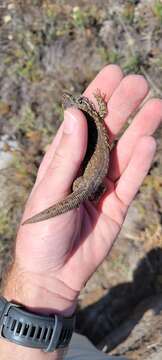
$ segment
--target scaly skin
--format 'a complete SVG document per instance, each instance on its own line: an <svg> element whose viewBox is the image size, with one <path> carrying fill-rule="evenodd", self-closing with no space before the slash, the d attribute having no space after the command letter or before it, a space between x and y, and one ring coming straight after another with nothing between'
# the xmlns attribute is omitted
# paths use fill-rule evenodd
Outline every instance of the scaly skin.
<svg viewBox="0 0 162 360"><path fill-rule="evenodd" d="M77 97L70 94L64 94L63 101L65 107L73 106L83 111L87 118L88 128L88 141L87 150L83 164L83 169L82 176L75 180L72 186L73 191L66 198L28 219L22 225L31 223L40 222L64 213L79 206L84 200L98 200L99 198L104 192L106 190L103 182L107 174L108 169L110 148L107 131L104 121L104 118L107 112L107 107L104 99L98 90L94 95L98 103L99 111L96 110L92 102L87 98L83 96L79 96Z"/></svg>

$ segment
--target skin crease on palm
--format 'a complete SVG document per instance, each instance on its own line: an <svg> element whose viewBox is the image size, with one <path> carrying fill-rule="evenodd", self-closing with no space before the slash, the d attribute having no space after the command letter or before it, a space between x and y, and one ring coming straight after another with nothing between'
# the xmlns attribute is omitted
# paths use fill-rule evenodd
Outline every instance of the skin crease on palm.
<svg viewBox="0 0 162 360"><path fill-rule="evenodd" d="M162 117L162 101L158 99L145 100L149 90L146 80L140 75L129 75L124 77L120 68L115 65L109 65L104 68L89 85L84 94L94 102L93 94L97 88L105 94L108 102L108 113L105 119L111 142L116 138L132 113L136 112L134 119L111 152L110 165L107 178L107 192L100 201L98 205L88 202L69 212L44 222L20 226L18 233L15 254L15 261L11 274L15 279L14 292L23 304L34 306L34 301L37 306L52 307L55 298L55 308L61 311L68 310L63 313L69 314L74 310L77 297L81 289L109 252L121 228L129 206L134 198L150 167L156 150L156 143L152 135L160 124ZM87 126L85 117L78 109L70 108L65 111L65 119L52 143L49 147L40 166L36 182L28 200L22 221L50 206L67 195L70 191L71 185L78 171L85 154L87 141ZM11 290L8 284L5 291L6 296L10 297ZM43 294L46 294L45 299L47 305L43 304ZM28 296L29 288L33 296ZM36 293L41 295L39 301ZM20 290L24 287L23 296ZM145 103L141 106L143 99ZM136 111L140 105L140 110Z"/></svg>

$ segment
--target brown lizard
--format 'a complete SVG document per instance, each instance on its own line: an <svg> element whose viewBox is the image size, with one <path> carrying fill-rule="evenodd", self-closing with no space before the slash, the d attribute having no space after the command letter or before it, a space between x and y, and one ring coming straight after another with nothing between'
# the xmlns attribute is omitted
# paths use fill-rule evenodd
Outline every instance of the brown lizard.
<svg viewBox="0 0 162 360"><path fill-rule="evenodd" d="M94 95L98 104L99 110L97 111L93 103L87 98L83 96L74 96L68 93L64 94L63 101L64 107L73 106L81 110L86 115L88 127L88 142L86 154L82 166L82 175L74 180L72 187L72 192L64 199L26 220L22 225L32 223L43 221L64 213L79 206L84 200L93 200L97 201L104 192L105 192L106 188L103 182L107 174L109 162L110 146L106 126L104 120L104 118L107 112L107 104L98 89Z"/></svg>

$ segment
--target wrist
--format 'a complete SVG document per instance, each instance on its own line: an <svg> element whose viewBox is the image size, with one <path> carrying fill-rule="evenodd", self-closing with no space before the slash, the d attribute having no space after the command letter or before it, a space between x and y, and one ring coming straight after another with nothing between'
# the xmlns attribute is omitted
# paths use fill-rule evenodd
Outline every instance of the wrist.
<svg viewBox="0 0 162 360"><path fill-rule="evenodd" d="M46 276L43 274L36 274L30 273L20 269L18 265L14 264L11 270L8 275L6 282L4 285L3 296L9 301L13 301L23 305L29 310L37 313L41 313L47 315L53 313L59 313L66 317L71 316L75 311L77 303L78 293L68 287L63 283L55 277L49 274Z"/></svg>

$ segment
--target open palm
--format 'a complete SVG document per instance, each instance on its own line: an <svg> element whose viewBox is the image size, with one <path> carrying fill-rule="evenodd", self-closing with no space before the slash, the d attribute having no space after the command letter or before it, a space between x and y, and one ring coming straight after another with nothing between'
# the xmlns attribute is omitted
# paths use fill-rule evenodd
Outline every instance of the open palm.
<svg viewBox="0 0 162 360"><path fill-rule="evenodd" d="M156 148L156 144L152 135L159 125L162 117L162 101L158 99L152 99L147 101L135 116L133 120L113 149L111 153L110 165L107 180L107 192L97 205L88 201L79 208L57 217L38 223L21 226L18 233L16 252L18 260L25 272L32 274L32 278L44 279L44 284L48 284L48 290L52 288L53 280L61 283L76 296L84 284L109 252L115 240L123 222L128 208L150 167ZM71 184L76 176L86 150L87 138L87 124L83 114L77 110L72 108L65 111L65 121L61 126L53 142L50 146L41 164L35 185L30 196L24 213L23 221L65 197L70 192ZM111 64L102 70L83 93L94 101L93 93L98 89L105 94L108 102L108 113L105 119L111 143L115 139L130 116L139 106L148 93L148 86L146 80L141 75L131 75L124 77L119 67ZM61 296L63 290L56 290ZM74 296L70 295L72 301Z"/></svg>

